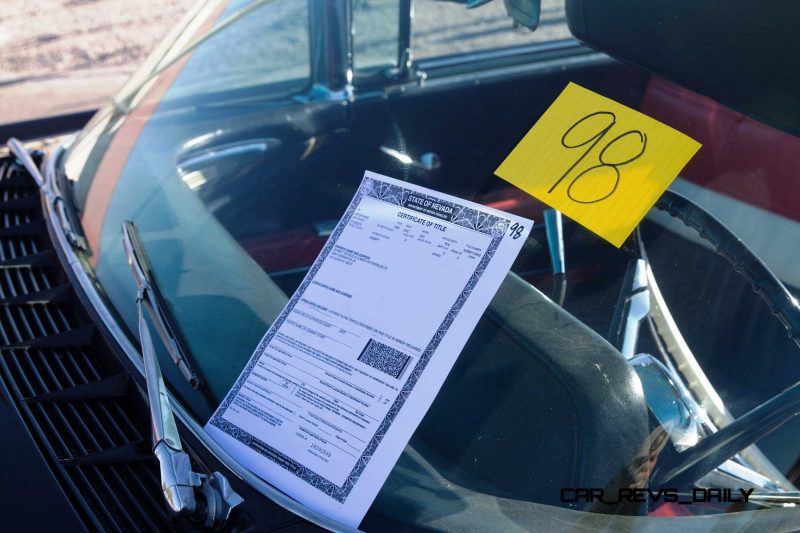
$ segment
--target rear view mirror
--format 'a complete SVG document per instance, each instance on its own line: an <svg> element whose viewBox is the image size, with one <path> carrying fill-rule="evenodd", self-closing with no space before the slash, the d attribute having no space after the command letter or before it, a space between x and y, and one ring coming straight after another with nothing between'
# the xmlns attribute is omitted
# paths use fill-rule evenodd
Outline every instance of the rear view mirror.
<svg viewBox="0 0 800 533"><path fill-rule="evenodd" d="M541 8L541 0L504 0L505 9L509 16L513 19L516 24L526 27L532 31L536 29L539 23ZM488 3L493 0L467 0L466 5L468 9L479 7Z"/></svg>
<svg viewBox="0 0 800 533"><path fill-rule="evenodd" d="M506 10L516 23L526 27L533 31L538 27L541 8L540 0L504 0Z"/></svg>

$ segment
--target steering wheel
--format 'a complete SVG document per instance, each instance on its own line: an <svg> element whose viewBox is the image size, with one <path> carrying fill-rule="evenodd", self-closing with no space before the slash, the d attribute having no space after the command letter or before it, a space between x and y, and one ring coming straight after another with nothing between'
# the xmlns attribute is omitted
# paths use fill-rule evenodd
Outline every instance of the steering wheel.
<svg viewBox="0 0 800 533"><path fill-rule="evenodd" d="M659 465L654 473L654 483L663 486L685 486L701 478L741 450L752 444L800 412L800 381L704 439L695 446L667 459ZM768 306L772 314L778 318L786 329L789 337L800 347L800 305L777 277L749 247L708 211L680 194L667 190L657 202L654 207L669 214L697 232L705 240L741 275Z"/></svg>

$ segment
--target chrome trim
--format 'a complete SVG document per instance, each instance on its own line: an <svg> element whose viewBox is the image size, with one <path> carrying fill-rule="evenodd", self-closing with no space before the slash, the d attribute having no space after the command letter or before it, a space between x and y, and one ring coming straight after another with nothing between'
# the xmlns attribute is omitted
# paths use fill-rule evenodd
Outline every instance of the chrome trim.
<svg viewBox="0 0 800 533"><path fill-rule="evenodd" d="M256 155L267 152L270 147L275 148L281 145L282 141L278 139L270 138L272 139L264 139L226 144L218 146L212 145L204 149L199 149L194 153L190 153L184 160L179 160L177 164L179 172L183 174L191 171L198 167L202 167L229 158Z"/></svg>
<svg viewBox="0 0 800 533"><path fill-rule="evenodd" d="M696 445L702 435L700 428L705 424L705 414L688 393L678 376L676 376L662 363L649 354L643 353L628 360L640 378L646 399L650 400L653 395L660 396L659 392L669 391L672 406L677 410L672 413L657 403L648 402L650 410L661 426L666 430L673 445L679 452Z"/></svg>
<svg viewBox="0 0 800 533"><path fill-rule="evenodd" d="M423 71L470 64L471 63L527 56L551 52L565 52L569 51L581 53L592 53L595 52L573 38L566 38L560 40L494 49L419 60L414 63L414 67Z"/></svg>
<svg viewBox="0 0 800 533"><path fill-rule="evenodd" d="M420 68L418 72L422 72L425 76L424 83L412 82L398 88L390 86L385 88L387 93L393 90L403 90L409 93L422 88L429 91L437 87L446 88L458 83L474 84L489 81L496 81L524 74L545 73L560 71L567 71L576 68L606 63L614 63L618 61L603 53L591 51L586 53L582 52L578 54L539 59L535 61L524 61L505 66L490 67L478 70L471 70L462 72L432 75Z"/></svg>
<svg viewBox="0 0 800 533"><path fill-rule="evenodd" d="M641 322L646 319L650 312L650 299L648 285L647 272L648 266L645 260L639 258L636 262L634 275L627 299L628 306L621 353L627 360L631 360L635 355L639 331Z"/></svg>
<svg viewBox="0 0 800 533"><path fill-rule="evenodd" d="M276 504L317 525L332 531L351 532L359 530L344 525L304 506L255 475L237 461L214 441L172 394L168 393L174 414L183 423L185 427L206 449L210 453L242 481ZM66 260L64 267L70 269L78 283L83 294L91 304L104 326L121 348L132 365L144 377L143 360L126 333L115 320L105 301L97 291L95 284L84 268L81 260L69 244L68 240L60 224L53 224L57 216L51 203L46 200L46 196L42 192L42 207L54 245L60 248ZM63 143L46 156L44 163L45 170L44 175L46 184L52 188L55 184L55 163L64 152Z"/></svg>
<svg viewBox="0 0 800 533"><path fill-rule="evenodd" d="M778 494L772 493L757 493L755 492L750 495L749 499L754 502L761 503L769 503L783 505L800 505L800 491L795 491Z"/></svg>
<svg viewBox="0 0 800 533"><path fill-rule="evenodd" d="M772 494L784 494L788 493L775 484L767 477L746 466L744 466L734 460L727 460L716 469L697 481L696 485L700 487L719 488L729 488L733 489L740 488L751 487L757 490Z"/></svg>

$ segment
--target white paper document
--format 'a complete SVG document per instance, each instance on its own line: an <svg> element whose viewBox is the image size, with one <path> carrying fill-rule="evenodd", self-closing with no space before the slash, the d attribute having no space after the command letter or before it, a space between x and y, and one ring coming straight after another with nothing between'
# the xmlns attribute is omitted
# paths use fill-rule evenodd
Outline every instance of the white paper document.
<svg viewBox="0 0 800 533"><path fill-rule="evenodd" d="M367 171L357 193L296 292L260 342L248 364L205 428L229 453L256 474L305 505L347 525L357 527L438 392L465 343L512 265L533 224L529 220Z"/></svg>

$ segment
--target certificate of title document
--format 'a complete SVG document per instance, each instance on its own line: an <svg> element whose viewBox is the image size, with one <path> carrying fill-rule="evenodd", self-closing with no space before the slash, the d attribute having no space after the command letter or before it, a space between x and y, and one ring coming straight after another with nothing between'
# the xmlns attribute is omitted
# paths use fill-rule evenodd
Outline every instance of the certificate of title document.
<svg viewBox="0 0 800 533"><path fill-rule="evenodd" d="M367 171L355 196L296 292L261 340L249 362L206 426L206 431L235 458L260 477L303 504L346 525L358 526L411 436L435 398L453 364L514 261L531 228L530 220Z"/></svg>

